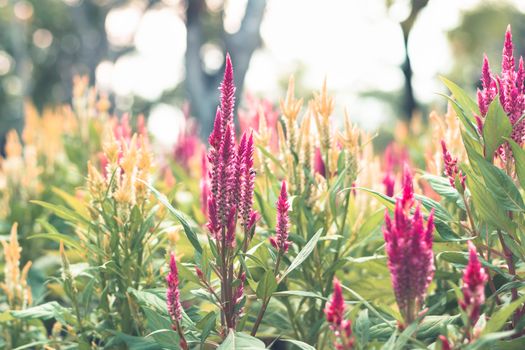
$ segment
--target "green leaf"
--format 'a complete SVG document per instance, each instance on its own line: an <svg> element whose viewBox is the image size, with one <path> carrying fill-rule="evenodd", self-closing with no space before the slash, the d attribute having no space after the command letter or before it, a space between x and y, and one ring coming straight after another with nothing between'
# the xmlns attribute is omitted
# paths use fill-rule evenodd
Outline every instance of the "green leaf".
<svg viewBox="0 0 525 350"><path fill-rule="evenodd" d="M522 297L504 306L493 314L489 321L487 323L482 333L484 335L495 332L499 331L505 324L508 318L513 314L516 309L522 305L525 300L525 294Z"/></svg>
<svg viewBox="0 0 525 350"><path fill-rule="evenodd" d="M453 99L446 95L441 95L449 100L458 118L464 126L466 134L472 139L479 141L479 137L477 129L474 123L474 118L466 114L464 108L458 104L456 100Z"/></svg>
<svg viewBox="0 0 525 350"><path fill-rule="evenodd" d="M509 137L512 131L512 126L509 119L501 105L498 98L495 98L490 105L484 122L483 131L483 135L485 146L485 159L492 161L495 152L500 145L504 142L504 138Z"/></svg>
<svg viewBox="0 0 525 350"><path fill-rule="evenodd" d="M513 155L515 162L515 167L518 178L520 183L522 187L525 187L525 152L516 142L509 138L506 139L510 146L512 150Z"/></svg>
<svg viewBox="0 0 525 350"><path fill-rule="evenodd" d="M57 242L58 243L63 242L66 246L74 248L76 250L80 251L81 249L79 242L74 239L73 237L66 235L58 233L45 233L41 234L34 234L28 237L28 239L34 239L41 238L46 239Z"/></svg>
<svg viewBox="0 0 525 350"><path fill-rule="evenodd" d="M287 290L289 291L284 291L274 292L272 296L275 297L289 296L293 296L305 298L312 298L316 299L327 300L327 298L319 294L313 292L297 290Z"/></svg>
<svg viewBox="0 0 525 350"><path fill-rule="evenodd" d="M421 178L427 181L434 191L443 197L451 200L455 202L461 209L465 210L465 205L461 196L457 189L451 186L449 181L447 178L433 175L429 174L424 174Z"/></svg>
<svg viewBox="0 0 525 350"><path fill-rule="evenodd" d="M46 303L23 310L17 311L11 311L12 316L19 319L42 319L46 320L52 318L58 319L62 320L64 313L69 312L69 309L65 308L59 304L55 301Z"/></svg>
<svg viewBox="0 0 525 350"><path fill-rule="evenodd" d="M299 266L306 260L311 253L315 247L324 229L319 229L316 233L310 240L297 255L288 268L280 277L279 282L283 280L285 277Z"/></svg>
<svg viewBox="0 0 525 350"><path fill-rule="evenodd" d="M525 205L518 189L511 178L501 169L488 162L479 156L474 155L471 160L474 161L479 168L487 189L492 193L494 198L504 209L512 211L525 211Z"/></svg>
<svg viewBox="0 0 525 350"><path fill-rule="evenodd" d="M71 208L75 210L75 212L82 216L85 220L90 220L90 216L89 212L84 203L76 197L58 188L54 187L53 186L52 191L68 204Z"/></svg>
<svg viewBox="0 0 525 350"><path fill-rule="evenodd" d="M316 350L314 347L306 343L296 340L292 339L288 339L280 338L279 341L282 342L287 342L302 350Z"/></svg>
<svg viewBox="0 0 525 350"><path fill-rule="evenodd" d="M368 308L360 311L355 323L355 332L359 342L361 348L365 348L369 341L370 337L370 322L368 314Z"/></svg>
<svg viewBox="0 0 525 350"><path fill-rule="evenodd" d="M394 210L395 206L395 201L393 198L386 196L386 195L376 191L369 189L361 187L356 187L354 188L350 188L342 190L342 191L355 189L356 190L361 190L371 195L375 198L379 200L382 204L390 210Z"/></svg>
<svg viewBox="0 0 525 350"><path fill-rule="evenodd" d="M452 216L448 213L448 211L444 208L436 201L430 198L417 194L415 194L415 198L421 202L422 206L430 212L432 208L433 210L434 208L434 215L436 219L441 221L448 222L453 220Z"/></svg>
<svg viewBox="0 0 525 350"><path fill-rule="evenodd" d="M263 342L256 338L243 333L237 332L231 330L227 337L224 341L216 350L265 350L266 348Z"/></svg>
<svg viewBox="0 0 525 350"><path fill-rule="evenodd" d="M466 92L463 89L453 82L444 77L441 76L440 79L451 92L454 98L461 107L465 110L478 115L480 114L479 108L476 102L468 96ZM470 119L473 120L473 118Z"/></svg>
<svg viewBox="0 0 525 350"><path fill-rule="evenodd" d="M174 215L181 224L188 239L195 249L202 255L202 247L196 234L190 224L184 213L174 208L165 196L159 192L152 186L146 182L140 180L148 187L159 201L162 204Z"/></svg>
<svg viewBox="0 0 525 350"><path fill-rule="evenodd" d="M491 224L508 232L512 232L514 228L514 223L510 221L505 212L498 204L493 197L491 193L487 188L484 183L480 182L479 176L472 171L469 167L462 167L467 176L467 186L470 190L471 195L474 205L476 211L484 222Z"/></svg>
<svg viewBox="0 0 525 350"><path fill-rule="evenodd" d="M210 334L215 328L216 324L216 313L213 311L211 311L196 324L197 328L202 329L200 339L202 344L204 342Z"/></svg>
<svg viewBox="0 0 525 350"><path fill-rule="evenodd" d="M31 203L36 204L40 206L50 210L56 215L61 218L65 220L73 223L77 223L81 222L85 224L90 224L90 221L86 219L81 215L70 209L60 205L56 205L42 201L32 200Z"/></svg>
<svg viewBox="0 0 525 350"><path fill-rule="evenodd" d="M119 332L115 336L115 341L119 341L124 342L127 347L127 349L132 350L159 350L163 348L154 341L147 338L139 337L129 335ZM112 344L107 344L106 348L112 348L111 346Z"/></svg>
<svg viewBox="0 0 525 350"><path fill-rule="evenodd" d="M5 311L0 313L0 323L7 322L13 320L13 317L9 311Z"/></svg>
<svg viewBox="0 0 525 350"><path fill-rule="evenodd" d="M257 297L264 300L272 295L277 289L277 282L273 270L267 270L263 277L259 282L257 286L256 293Z"/></svg>

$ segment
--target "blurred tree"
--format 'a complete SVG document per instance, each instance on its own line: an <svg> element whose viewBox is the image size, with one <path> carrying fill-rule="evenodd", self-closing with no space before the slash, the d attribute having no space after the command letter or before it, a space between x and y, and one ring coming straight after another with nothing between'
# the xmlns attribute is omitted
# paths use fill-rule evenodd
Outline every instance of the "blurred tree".
<svg viewBox="0 0 525 350"><path fill-rule="evenodd" d="M483 55L487 54L493 71L499 73L505 32L507 25L511 23L513 36L519 38L525 38L525 14L519 11L512 5L505 1L490 1L463 13L458 27L452 30L448 34L454 60L454 65L450 74L460 86L469 86L473 91L479 84ZM514 40L515 50L515 58L525 54L525 46L522 40Z"/></svg>
<svg viewBox="0 0 525 350"><path fill-rule="evenodd" d="M238 31L232 34L226 32L224 25L224 4L216 11L210 11L205 0L186 0L187 49L186 54L186 76L185 83L192 114L197 117L201 126L201 136L206 137L211 132L219 95L217 88L221 80L224 65L212 72L206 69L203 63L203 57L205 45L216 45L226 52L230 52L235 69L235 82L237 87L236 96L238 100L242 93L244 80L252 54L261 43L260 32L260 27L266 5L266 0L249 0L246 6L245 13Z"/></svg>
<svg viewBox="0 0 525 350"><path fill-rule="evenodd" d="M413 92L412 77L413 73L408 48L408 43L411 31L420 13L428 4L429 0L410 0L407 5L409 6L408 16L399 22L403 34L404 54L404 60L401 66L404 78L404 84L401 109L402 116L408 120L410 120L415 113L419 108ZM386 0L387 7L389 8L395 4L398 0Z"/></svg>
<svg viewBox="0 0 525 350"><path fill-rule="evenodd" d="M23 104L25 99L30 100L40 109L45 105L62 104L71 98L71 82L74 74L88 74L93 82L95 69L99 61L108 56L108 46L104 28L106 14L113 6L126 1L112 0L50 0L46 1L36 0L0 0L0 145L3 145L5 132L13 128L20 130L23 125Z"/></svg>

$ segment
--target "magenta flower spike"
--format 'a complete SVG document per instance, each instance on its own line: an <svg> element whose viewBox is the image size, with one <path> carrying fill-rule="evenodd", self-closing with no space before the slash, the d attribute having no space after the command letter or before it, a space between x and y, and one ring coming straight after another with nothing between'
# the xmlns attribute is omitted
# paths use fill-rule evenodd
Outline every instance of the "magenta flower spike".
<svg viewBox="0 0 525 350"><path fill-rule="evenodd" d="M333 285L334 290L331 299L327 303L324 311L325 313L326 319L330 326L336 337L334 344L334 348L338 350L348 350L353 348L354 340L352 336L351 321L343 319L346 308L343 297L341 284L337 278L334 278Z"/></svg>
<svg viewBox="0 0 525 350"><path fill-rule="evenodd" d="M167 290L167 303L168 311L173 322L175 328L177 324L178 325L182 318L182 307L180 301L179 282L178 271L174 252L170 254L170 264L169 262L170 271L166 278L168 287Z"/></svg>
<svg viewBox="0 0 525 350"><path fill-rule="evenodd" d="M477 93L478 105L479 106L481 115L485 117L487 113L489 105L494 99L497 94L497 87L496 80L492 74L490 70L489 62L487 57L488 56L484 55L481 80L482 86L482 90L478 89ZM480 123L478 120L478 127L481 131Z"/></svg>
<svg viewBox="0 0 525 350"><path fill-rule="evenodd" d="M457 165L457 158L452 158L452 157L447 148L446 144L444 140L442 140L441 143L443 155L444 165L444 172L446 176L447 176L452 187L456 188L455 181L456 177L459 177L460 182L463 188L465 188L465 182L466 178L464 174L462 174Z"/></svg>
<svg viewBox="0 0 525 350"><path fill-rule="evenodd" d="M253 169L253 162L254 146L253 136L252 132L248 138L245 132L241 141L241 145L239 148L239 153L243 153L239 154L240 172L240 205L239 209L243 227L246 233L251 228L250 221L250 217L252 214L253 200L255 176L255 173ZM242 146L244 139L244 147Z"/></svg>
<svg viewBox="0 0 525 350"><path fill-rule="evenodd" d="M405 210L412 207L414 202L414 198L413 179L412 174L409 167L407 163L404 163L403 168L403 176L402 181L403 191L401 201L402 208Z"/></svg>
<svg viewBox="0 0 525 350"><path fill-rule="evenodd" d="M221 104L222 118L221 125L223 132L229 124L233 127L233 114L235 102L235 94L236 88L234 82L234 76L232 62L229 54L226 55L225 69L224 73L223 80L220 85L219 89L221 93Z"/></svg>
<svg viewBox="0 0 525 350"><path fill-rule="evenodd" d="M321 176L326 177L326 173L324 161L323 161L320 149L321 148L317 147L315 149L313 165L314 163L314 172L321 175Z"/></svg>
<svg viewBox="0 0 525 350"><path fill-rule="evenodd" d="M203 212L206 217L208 216L208 199L210 195L209 172L208 167L208 163L206 153L202 150L201 157L201 177L200 184L201 198L200 196L201 203L201 207Z"/></svg>
<svg viewBox="0 0 525 350"><path fill-rule="evenodd" d="M469 260L463 275L463 299L459 303L460 307L467 313L470 325L474 326L479 319L481 307L485 300L484 288L488 278L486 271L482 267L477 254L476 248L470 240L468 243L469 253Z"/></svg>
<svg viewBox="0 0 525 350"><path fill-rule="evenodd" d="M333 285L334 289L332 297L328 303L327 301L326 307L324 311L327 319L331 326L339 327L342 323L344 319L345 306L343 297L341 284L337 278L334 278Z"/></svg>
<svg viewBox="0 0 525 350"><path fill-rule="evenodd" d="M415 320L426 295L426 291L434 275L434 267L432 246L433 232L433 211L429 216L425 227L419 204L417 204L413 215L410 214L414 204L414 198L411 173L406 164L403 179L403 197L396 199L394 215L392 220L387 211L385 216L384 237L386 244L387 263L390 271L394 292L399 309L407 325Z"/></svg>
<svg viewBox="0 0 525 350"><path fill-rule="evenodd" d="M289 208L288 197L286 187L286 182L283 180L281 188L280 195L276 204L277 208L277 222L276 233L275 237L270 237L270 242L274 248L280 252L285 253L287 252L291 241L288 241L289 219L288 212Z"/></svg>
<svg viewBox="0 0 525 350"><path fill-rule="evenodd" d="M395 190L395 178L394 174L390 171L387 171L385 174L382 182L385 187L385 194L390 197L393 197Z"/></svg>

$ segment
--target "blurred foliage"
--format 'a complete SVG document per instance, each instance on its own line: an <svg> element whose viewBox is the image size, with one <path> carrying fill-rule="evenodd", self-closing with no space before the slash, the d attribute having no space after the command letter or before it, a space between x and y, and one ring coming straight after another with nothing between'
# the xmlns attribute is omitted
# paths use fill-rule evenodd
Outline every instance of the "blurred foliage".
<svg viewBox="0 0 525 350"><path fill-rule="evenodd" d="M483 54L487 54L493 71L498 73L501 68L495 62L500 62L503 36L504 31L509 23L512 27L513 35L517 38L523 38L525 34L525 14L519 11L512 5L504 1L488 1L462 14L458 27L450 31L448 35L454 59L452 69L450 73L458 84L473 90L480 85L480 75L479 68L482 62ZM525 54L525 46L522 40L515 40L516 58Z"/></svg>

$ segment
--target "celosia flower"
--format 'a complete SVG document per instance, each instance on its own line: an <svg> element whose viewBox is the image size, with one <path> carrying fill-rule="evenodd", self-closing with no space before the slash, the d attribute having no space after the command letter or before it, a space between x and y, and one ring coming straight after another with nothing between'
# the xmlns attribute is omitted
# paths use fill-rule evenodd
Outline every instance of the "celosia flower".
<svg viewBox="0 0 525 350"><path fill-rule="evenodd" d="M440 335L439 338L441 342L441 349L444 350L451 350L452 348L448 340L444 335Z"/></svg>
<svg viewBox="0 0 525 350"><path fill-rule="evenodd" d="M221 93L221 104L220 108L222 113L221 130L224 134L227 126L233 126L233 114L235 102L235 94L236 88L234 82L234 76L232 62L228 53L226 56L225 70L223 80L220 85L219 89Z"/></svg>
<svg viewBox="0 0 525 350"><path fill-rule="evenodd" d="M200 196L201 202L201 206L202 210L206 217L208 216L208 199L210 195L209 173L208 168L208 163L205 151L203 151L201 155L201 175L200 184L201 198Z"/></svg>
<svg viewBox="0 0 525 350"><path fill-rule="evenodd" d="M240 200L239 212L245 232L251 228L250 224L250 217L252 213L254 184L255 178L255 173L253 169L254 162L253 160L254 148L253 135L251 132L249 137L244 133L241 141L241 145L239 148L239 171L238 178L240 181L239 188L240 186Z"/></svg>
<svg viewBox="0 0 525 350"><path fill-rule="evenodd" d="M442 148L444 165L444 172L446 176L447 176L452 187L456 187L455 181L458 177L463 188L465 188L465 182L466 178L464 174L460 171L457 165L458 159L451 156L447 148L445 141L441 139L441 144Z"/></svg>
<svg viewBox="0 0 525 350"><path fill-rule="evenodd" d="M208 155L210 174L211 193L208 199L208 215L209 221L208 226L212 235L217 239L222 227L227 234L229 245L233 246L235 223L239 215L246 233L250 227L249 225L252 214L254 181L253 158L254 147L252 135L244 134L238 148L235 142L235 127L233 123L233 112L235 100L235 90L233 70L229 55L227 55L224 78L220 86L221 96L220 108L218 107L214 124L214 128L209 138L210 148Z"/></svg>
<svg viewBox="0 0 525 350"><path fill-rule="evenodd" d="M115 136L116 139L121 142L125 142L127 143L131 140L132 134L133 133L130 124L129 120L129 116L126 112L126 114L123 114L120 120L116 120L113 128L113 132Z"/></svg>
<svg viewBox="0 0 525 350"><path fill-rule="evenodd" d="M395 186L395 178L394 174L390 171L387 171L385 174L382 182L385 187L385 194L390 197L394 196Z"/></svg>
<svg viewBox="0 0 525 350"><path fill-rule="evenodd" d="M6 296L9 307L13 310L19 310L24 309L32 303L32 296L31 289L27 282L27 276L32 264L29 260L25 265L22 270L20 270L21 248L18 241L17 230L17 223L14 223L11 229L9 241L4 240L0 241L3 247L5 260L4 269L4 282L0 283L0 290L3 290Z"/></svg>
<svg viewBox="0 0 525 350"><path fill-rule="evenodd" d="M170 270L166 278L167 284L167 307L173 324L172 326L174 330L176 330L179 336L179 345L181 349L186 350L188 349L187 341L186 340L180 323L182 319L182 306L180 302L179 279L177 266L175 257L175 253L171 253L169 266Z"/></svg>
<svg viewBox="0 0 525 350"><path fill-rule="evenodd" d="M433 231L433 211L429 215L426 229L424 225L424 220L418 203L412 216L410 212L414 204L413 181L410 171L405 163L403 182L403 197L396 199L393 221L387 212L385 216L385 225L383 229L386 246L387 259L397 304L406 323L409 324L413 322L424 300L427 288L434 276L434 268L432 247Z"/></svg>
<svg viewBox="0 0 525 350"><path fill-rule="evenodd" d="M276 237L270 237L270 242L274 248L283 253L287 252L291 241L288 241L289 219L288 212L289 206L287 193L286 186L286 182L283 180L281 188L280 195L276 204L277 208L277 220Z"/></svg>
<svg viewBox="0 0 525 350"><path fill-rule="evenodd" d="M332 297L327 303L324 311L326 316L327 321L329 324L336 337L334 344L335 349L340 350L347 350L353 348L354 339L352 336L351 321L343 319L346 307L342 293L342 288L340 283L337 278L334 278L333 284L334 290Z"/></svg>
<svg viewBox="0 0 525 350"><path fill-rule="evenodd" d="M467 312L469 322L471 326L475 325L479 318L480 314L480 310L485 300L484 290L488 277L488 276L478 259L476 248L470 240L468 243L469 253L469 260L466 268L463 274L463 299L459 303L460 307Z"/></svg>
<svg viewBox="0 0 525 350"><path fill-rule="evenodd" d="M197 134L197 129L196 125L194 121L189 115L189 109L185 107L184 118L184 123L178 136L177 141L174 147L173 155L175 161L187 170L191 169L190 168L190 162L192 159L198 152L201 148L201 143L200 139Z"/></svg>
<svg viewBox="0 0 525 350"><path fill-rule="evenodd" d="M494 78L490 71L488 60L485 56L483 63L481 82L482 82L482 89L478 91L478 106L483 117L487 114L488 107L498 92L501 105L508 117L513 127L511 137L518 144L522 145L525 137L525 121L521 117L525 111L525 93L524 89L525 71L522 58L520 57L517 71L515 67L515 60L513 54L513 45L510 24L506 31L502 57L501 74ZM500 154L504 157L509 152L508 147L504 145L500 150ZM476 118L479 130L482 130L482 119Z"/></svg>
<svg viewBox="0 0 525 350"><path fill-rule="evenodd" d="M321 176L326 177L326 174L324 161L322 157L320 148L316 146L314 154L314 162L313 160L314 166L314 171L316 174L320 174Z"/></svg>
<svg viewBox="0 0 525 350"><path fill-rule="evenodd" d="M172 320L174 324L175 330L182 318L182 307L180 302L179 279L177 266L174 253L171 253L169 266L170 270L166 278L167 283L168 287L166 297L167 295L167 305L168 311Z"/></svg>
<svg viewBox="0 0 525 350"><path fill-rule="evenodd" d="M481 80L482 86L482 90L478 89L477 91L478 107L479 105L481 115L484 117L486 116L489 106L497 94L497 89L496 80L492 74L490 70L489 62L487 57L488 56L484 55Z"/></svg>

